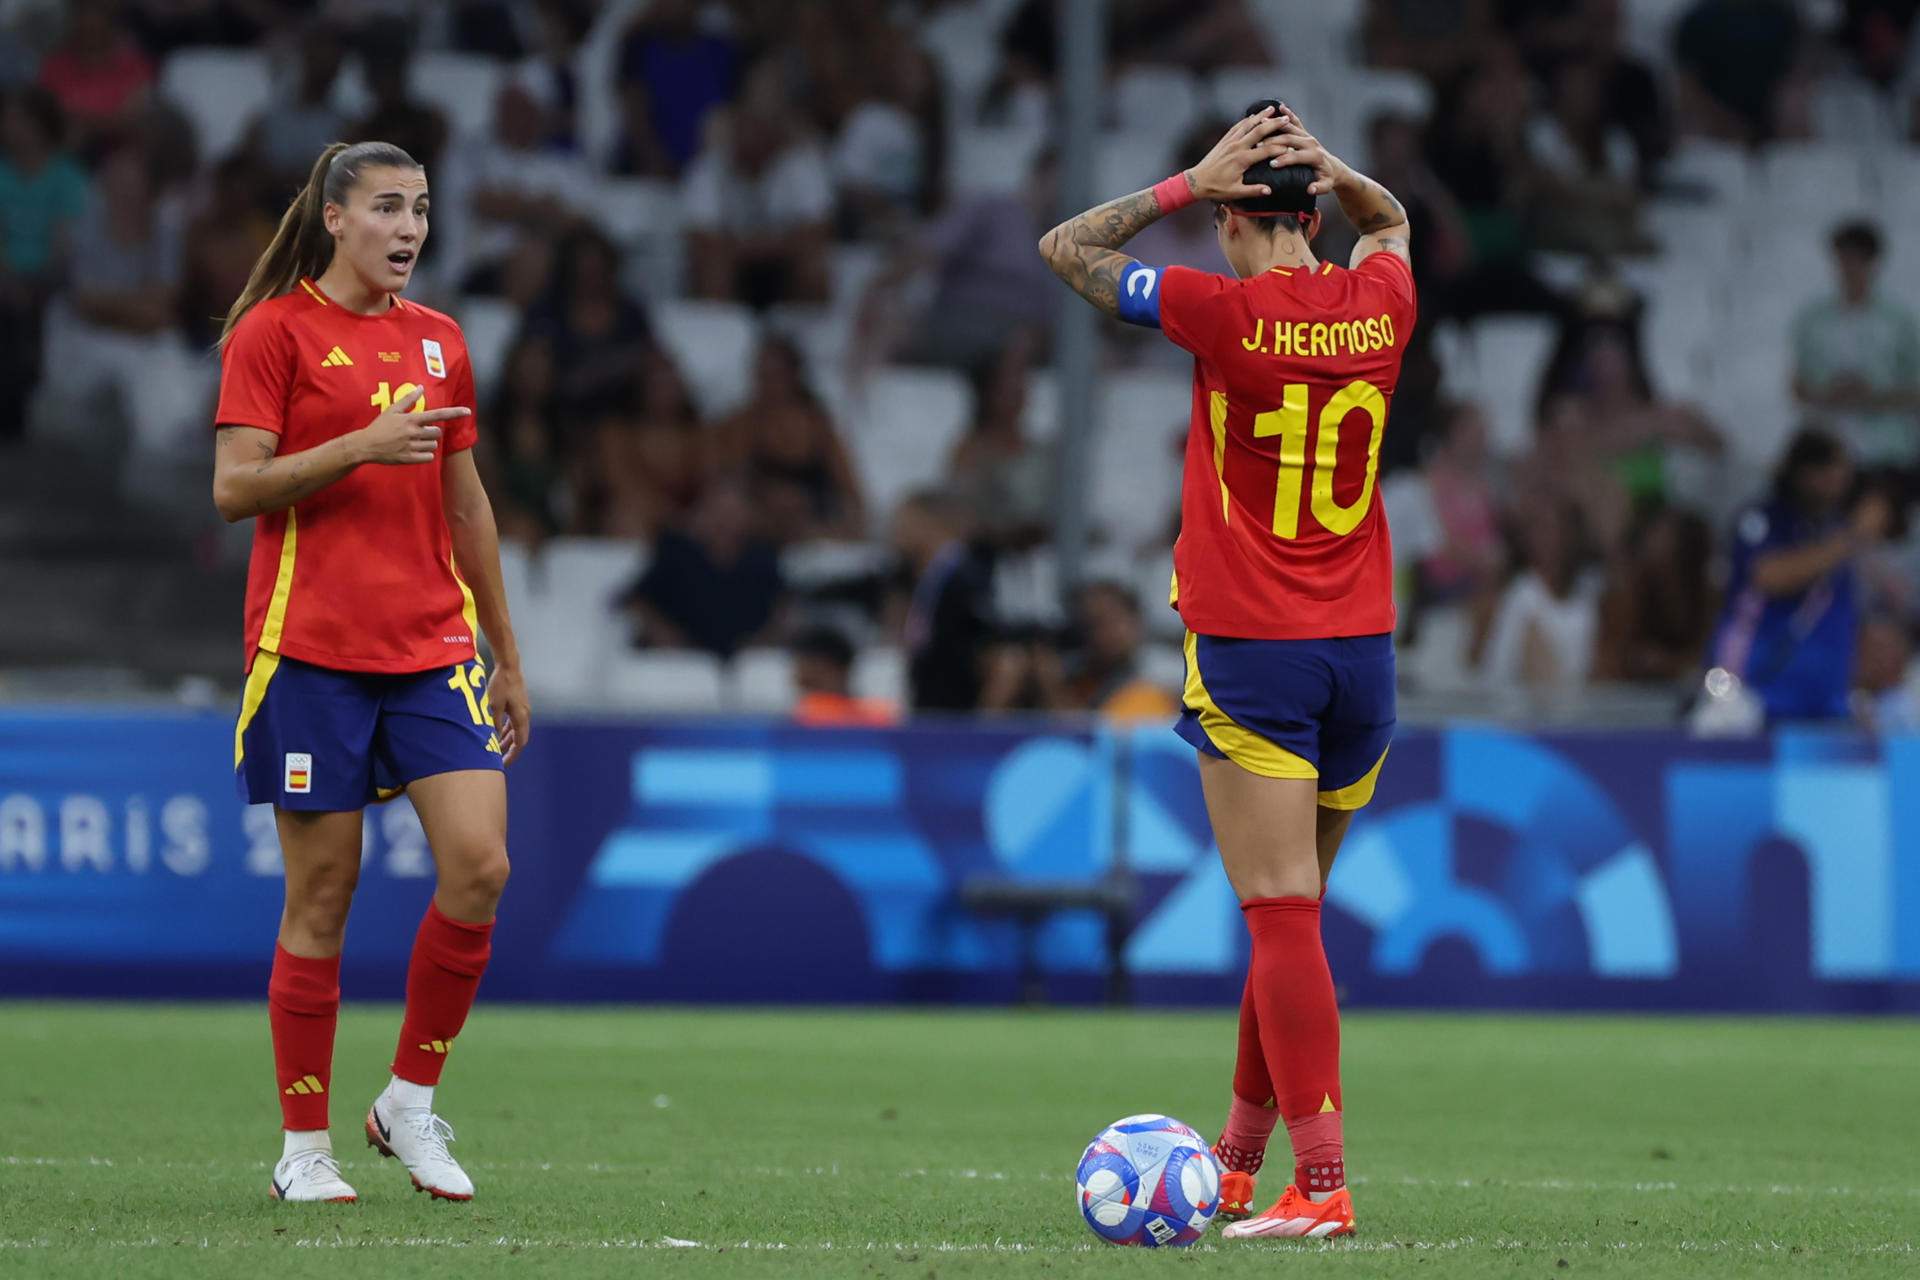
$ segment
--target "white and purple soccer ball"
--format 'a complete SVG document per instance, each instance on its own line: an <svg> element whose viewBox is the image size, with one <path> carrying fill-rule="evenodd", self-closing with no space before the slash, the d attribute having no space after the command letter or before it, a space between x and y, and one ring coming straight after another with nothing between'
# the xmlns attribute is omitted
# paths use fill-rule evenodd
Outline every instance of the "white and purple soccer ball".
<svg viewBox="0 0 1920 1280"><path fill-rule="evenodd" d="M1192 1128L1165 1115L1146 1114L1127 1117L1109 1126L1085 1149L1076 1173L1078 1206L1084 1219L1095 1235L1111 1243L1146 1247L1187 1246L1203 1236L1220 1205L1221 1169L1207 1142Z"/></svg>

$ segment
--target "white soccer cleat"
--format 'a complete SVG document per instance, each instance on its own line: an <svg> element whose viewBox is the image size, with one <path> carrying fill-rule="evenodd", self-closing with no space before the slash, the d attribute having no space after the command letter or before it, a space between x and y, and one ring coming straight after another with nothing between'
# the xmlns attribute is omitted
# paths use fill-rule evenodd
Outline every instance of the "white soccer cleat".
<svg viewBox="0 0 1920 1280"><path fill-rule="evenodd" d="M448 1151L447 1143L455 1139L451 1126L426 1107L399 1108L385 1091L371 1105L366 1122L367 1143L385 1156L399 1159L411 1175L415 1187L437 1198L455 1201L471 1200L475 1191L472 1182Z"/></svg>
<svg viewBox="0 0 1920 1280"><path fill-rule="evenodd" d="M276 1165L272 1176L271 1193L277 1200L293 1202L353 1203L358 1199L355 1190L344 1181L338 1164L330 1150L310 1148L285 1157Z"/></svg>

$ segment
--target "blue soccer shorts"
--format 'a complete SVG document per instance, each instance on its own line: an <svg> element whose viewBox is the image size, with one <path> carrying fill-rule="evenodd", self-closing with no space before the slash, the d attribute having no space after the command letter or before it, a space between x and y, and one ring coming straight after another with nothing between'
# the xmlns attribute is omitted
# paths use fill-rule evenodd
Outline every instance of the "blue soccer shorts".
<svg viewBox="0 0 1920 1280"><path fill-rule="evenodd" d="M479 659L419 673L381 674L333 670L260 651L249 676L235 733L235 777L243 801L299 811L353 811L392 797L419 778L452 771L503 768L503 759L485 692L486 671Z"/></svg>
<svg viewBox="0 0 1920 1280"><path fill-rule="evenodd" d="M1320 806L1333 809L1357 809L1370 802L1396 723L1394 651L1390 634L1335 639L1263 640L1212 637L1187 634L1184 709L1175 731L1199 750L1268 777L1318 779Z"/></svg>

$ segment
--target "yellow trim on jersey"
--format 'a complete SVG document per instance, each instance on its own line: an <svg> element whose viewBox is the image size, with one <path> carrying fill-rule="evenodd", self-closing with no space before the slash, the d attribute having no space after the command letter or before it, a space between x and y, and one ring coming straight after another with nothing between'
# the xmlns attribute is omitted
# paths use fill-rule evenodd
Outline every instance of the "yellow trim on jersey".
<svg viewBox="0 0 1920 1280"><path fill-rule="evenodd" d="M1214 464L1219 482L1223 512L1223 521L1230 521L1230 497L1224 476L1224 462L1227 436L1226 423L1228 405L1224 392L1212 391L1209 400L1210 424L1214 441Z"/></svg>
<svg viewBox="0 0 1920 1280"><path fill-rule="evenodd" d="M244 760L244 735L262 704L280 661L279 655L262 650L257 653L244 690L242 706L234 734L234 765L237 770Z"/></svg>
<svg viewBox="0 0 1920 1280"><path fill-rule="evenodd" d="M287 521L276 578L265 617L259 644L260 649L277 653L283 635L285 618L293 581L297 546L297 516L294 508L287 508Z"/></svg>
<svg viewBox="0 0 1920 1280"><path fill-rule="evenodd" d="M1327 261L1323 266L1320 275L1330 274L1334 265L1331 261Z"/></svg>
<svg viewBox="0 0 1920 1280"><path fill-rule="evenodd" d="M1318 802L1320 807L1337 810L1357 810L1367 805L1372 799L1387 752L1383 750L1382 755L1372 768L1362 778L1346 787L1319 793Z"/></svg>
<svg viewBox="0 0 1920 1280"><path fill-rule="evenodd" d="M1284 276L1291 276L1294 272L1283 268L1275 267L1269 269L1270 272L1280 274Z"/></svg>
<svg viewBox="0 0 1920 1280"><path fill-rule="evenodd" d="M327 298L303 277L299 282L300 286L311 296L323 306L330 305Z"/></svg>
<svg viewBox="0 0 1920 1280"><path fill-rule="evenodd" d="M1319 771L1312 763L1233 721L1215 702L1205 686L1197 658L1197 634L1188 632L1184 646L1187 674L1183 697L1185 704L1197 713L1200 725L1210 741L1232 762L1253 773L1267 777L1293 779L1316 779Z"/></svg>
<svg viewBox="0 0 1920 1280"><path fill-rule="evenodd" d="M1177 568L1171 574L1168 604L1172 606L1177 606L1179 602L1179 588Z"/></svg>
<svg viewBox="0 0 1920 1280"><path fill-rule="evenodd" d="M469 636L478 654L479 649L479 631L476 602L470 589L461 576L453 557L450 555L449 566L462 595L462 615L469 628Z"/></svg>

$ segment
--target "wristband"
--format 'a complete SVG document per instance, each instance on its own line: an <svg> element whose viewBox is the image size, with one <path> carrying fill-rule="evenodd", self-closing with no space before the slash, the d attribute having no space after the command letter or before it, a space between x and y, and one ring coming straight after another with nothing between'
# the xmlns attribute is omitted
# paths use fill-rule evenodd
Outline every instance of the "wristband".
<svg viewBox="0 0 1920 1280"><path fill-rule="evenodd" d="M1170 214L1195 202L1195 196L1188 183L1184 173L1178 173L1156 184L1152 190L1163 215Z"/></svg>

